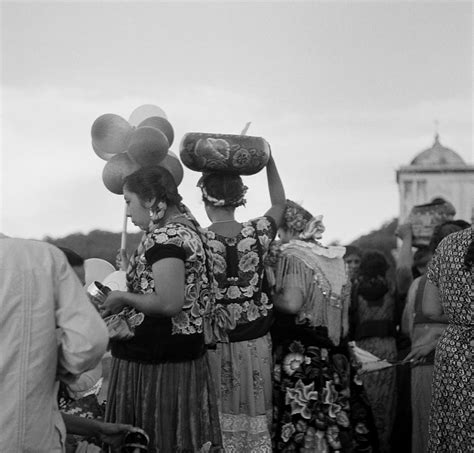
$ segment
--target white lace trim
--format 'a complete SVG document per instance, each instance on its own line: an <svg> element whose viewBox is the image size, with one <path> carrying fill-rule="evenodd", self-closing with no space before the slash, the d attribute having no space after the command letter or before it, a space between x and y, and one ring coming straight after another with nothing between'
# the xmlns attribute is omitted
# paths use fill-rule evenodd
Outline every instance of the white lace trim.
<svg viewBox="0 0 474 453"><path fill-rule="evenodd" d="M334 258L341 258L344 256L346 248L342 246L324 246L319 243L314 243L300 240L296 239L292 239L289 243L282 245L282 250L292 246L293 244L297 244L299 247L310 249L312 252L325 257L333 259Z"/></svg>
<svg viewBox="0 0 474 453"><path fill-rule="evenodd" d="M221 431L222 431L224 449L226 453L272 453L272 449L271 438L269 428L271 421L271 410L265 415L255 416L251 416L244 414L235 415L231 414L220 414Z"/></svg>
<svg viewBox="0 0 474 453"><path fill-rule="evenodd" d="M250 416L246 414L240 414L236 415L232 414L226 414L220 413L220 422L222 431L235 433L240 432L246 432L252 435L256 434L267 433L269 432L269 425L271 418L270 414L255 416Z"/></svg>

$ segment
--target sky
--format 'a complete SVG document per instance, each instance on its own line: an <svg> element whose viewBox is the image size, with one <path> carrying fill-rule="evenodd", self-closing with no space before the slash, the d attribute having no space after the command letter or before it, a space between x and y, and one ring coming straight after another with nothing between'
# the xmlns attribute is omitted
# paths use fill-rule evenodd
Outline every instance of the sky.
<svg viewBox="0 0 474 453"><path fill-rule="evenodd" d="M58 237L97 229L118 232L122 229L123 199L104 188L101 175L105 163L92 151L90 129L97 116L111 112L126 118L141 104L155 104L165 110L177 137L170 149L178 154L180 140L186 132L240 133L247 121L252 121L248 134L264 137L270 144L288 196L315 214L323 214L326 231L322 242L349 242L398 216L399 205L395 171L433 143L437 120L441 143L455 150L467 163L473 163L472 96L472 2L389 1L355 2L181 2L1 1L1 89L0 230L11 236L30 238ZM263 214L270 206L265 170L244 180L249 187L247 206L236 211L241 221ZM204 225L208 224L196 182L200 175L185 168L184 180L179 189L186 203Z"/></svg>

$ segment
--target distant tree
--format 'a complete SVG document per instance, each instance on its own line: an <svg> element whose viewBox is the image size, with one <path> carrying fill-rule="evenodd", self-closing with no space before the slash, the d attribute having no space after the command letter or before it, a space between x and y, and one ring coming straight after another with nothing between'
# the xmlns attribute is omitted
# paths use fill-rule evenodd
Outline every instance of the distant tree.
<svg viewBox="0 0 474 453"><path fill-rule="evenodd" d="M99 230L94 230L87 234L75 233L62 238L53 238L46 236L44 240L53 244L70 248L85 258L101 258L109 262L114 265L117 253L120 247L121 235L122 234ZM387 257L393 266L394 260L392 251L397 248L395 233L398 222L397 217L386 222L379 228L354 240L351 244L356 246L363 250L375 249L384 253ZM127 239L127 251L130 256L136 248L142 236L141 232L128 234ZM339 245L341 241L335 240L329 245Z"/></svg>
<svg viewBox="0 0 474 453"><path fill-rule="evenodd" d="M388 272L389 279L394 279L394 272L396 264L394 252L397 248L397 240L395 235L395 231L398 225L398 218L394 218L391 220L386 222L378 229L374 230L367 234L360 237L350 244L359 247L362 251L371 250L376 250L382 252L385 256L390 264L390 268Z"/></svg>
<svg viewBox="0 0 474 453"><path fill-rule="evenodd" d="M44 238L45 241L56 245L70 248L79 254L85 259L90 258L101 258L115 265L116 256L120 247L121 239L121 234L98 230L94 230L86 235L81 233L72 234L62 238L54 239L48 236ZM142 236L142 233L130 233L127 237L127 251L130 256L136 248Z"/></svg>
<svg viewBox="0 0 474 453"><path fill-rule="evenodd" d="M373 249L381 251L388 255L392 256L392 250L397 248L397 243L395 233L398 223L398 219L396 218L384 223L379 229L374 230L367 234L360 237L352 242L351 245L354 245L362 249Z"/></svg>

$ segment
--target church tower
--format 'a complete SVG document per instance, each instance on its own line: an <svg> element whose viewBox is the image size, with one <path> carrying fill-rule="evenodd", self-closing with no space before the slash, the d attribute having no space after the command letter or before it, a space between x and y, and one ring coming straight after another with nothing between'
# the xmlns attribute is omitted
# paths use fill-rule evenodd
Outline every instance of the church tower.
<svg viewBox="0 0 474 453"><path fill-rule="evenodd" d="M399 191L400 208L399 217L400 222L406 221L411 209L415 205L429 203L436 198L442 198L453 204L456 210L455 218L470 221L474 211L474 165L468 164L453 150L444 146L440 142L438 133L436 134L433 146L421 152L412 160L410 164L399 168L396 174Z"/></svg>

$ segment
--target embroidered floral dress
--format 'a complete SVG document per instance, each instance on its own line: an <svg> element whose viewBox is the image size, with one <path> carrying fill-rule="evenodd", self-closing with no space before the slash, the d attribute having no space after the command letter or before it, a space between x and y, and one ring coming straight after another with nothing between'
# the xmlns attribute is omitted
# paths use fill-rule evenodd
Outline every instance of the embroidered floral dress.
<svg viewBox="0 0 474 453"><path fill-rule="evenodd" d="M214 268L214 275L218 285L216 301L216 310L226 312L228 342L218 342L215 350L210 350L209 354L220 393L219 397L220 419L225 452L271 452L270 428L272 407L271 396L271 343L268 331L272 320L272 305L263 287L264 268L263 263L270 244L276 233L275 223L271 217L262 217L251 221L243 223L240 233L234 237L225 237L209 231L208 242L213 254Z"/></svg>
<svg viewBox="0 0 474 453"><path fill-rule="evenodd" d="M276 267L276 292L288 286L300 288L303 293L304 304L296 315L277 314L276 322L272 330L274 346L274 414L273 443L275 452L327 453L332 452L375 452L377 443L369 405L361 385L355 378L355 372L350 364L347 348L339 344L341 338L348 329L348 308L350 293L342 257L344 248L324 248L316 243L294 240L283 246Z"/></svg>
<svg viewBox="0 0 474 453"><path fill-rule="evenodd" d="M203 447L218 451L221 444L216 396L204 343L203 320L209 301L209 280L206 266L207 260L201 238L193 228L181 223L170 223L163 227L153 229L145 234L137 250L131 260L127 275L129 291L140 294L149 294L155 290L152 267L155 262L170 257L183 260L185 268L185 301L182 311L172 317L151 317L128 307L125 312L134 333L133 339L111 341L113 358L106 412L106 421L131 424L143 428L150 437L149 452L198 452Z"/></svg>
<svg viewBox="0 0 474 453"><path fill-rule="evenodd" d="M460 452L474 452L473 421L473 362L472 357L474 341L473 328L473 312L474 302L473 269L464 266L464 257L474 234L471 227L448 236L441 241L429 265L427 279L438 287L441 302L444 312L448 318L448 326L440 338L436 348L432 392L432 397L429 428L429 444L428 449L429 453Z"/></svg>

